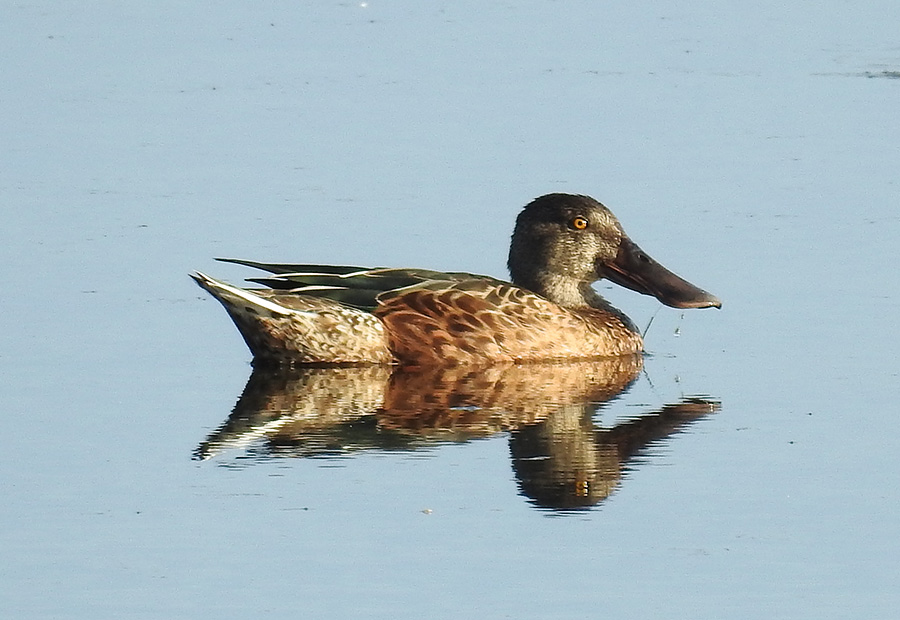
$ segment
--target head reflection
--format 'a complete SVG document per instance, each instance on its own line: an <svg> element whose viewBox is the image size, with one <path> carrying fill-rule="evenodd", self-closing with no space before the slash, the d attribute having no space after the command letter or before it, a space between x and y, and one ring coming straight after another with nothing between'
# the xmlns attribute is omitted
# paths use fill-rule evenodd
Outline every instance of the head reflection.
<svg viewBox="0 0 900 620"><path fill-rule="evenodd" d="M618 486L627 463L654 443L673 435L692 422L717 410L719 405L713 401L698 398L685 400L606 429L595 426L591 409L575 406L562 408L539 423L525 425L511 433L510 448L515 473L521 492L537 507L558 510L577 510L593 506L610 496Z"/></svg>

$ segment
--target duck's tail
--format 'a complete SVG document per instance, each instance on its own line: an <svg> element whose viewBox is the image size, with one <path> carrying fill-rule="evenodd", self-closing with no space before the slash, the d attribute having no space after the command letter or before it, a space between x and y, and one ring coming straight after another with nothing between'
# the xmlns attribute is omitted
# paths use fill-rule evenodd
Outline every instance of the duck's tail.
<svg viewBox="0 0 900 620"><path fill-rule="evenodd" d="M241 289L198 272L190 274L200 287L208 292L222 304L237 327L254 356L254 362L304 364L391 363L392 356L382 322L369 312L346 306L332 300L283 291Z"/></svg>
<svg viewBox="0 0 900 620"><path fill-rule="evenodd" d="M210 277L199 271L189 274L199 286L208 292L221 303L231 313L232 309L243 306L245 311L255 314L267 315L273 318L285 318L294 313L301 312L311 313L307 311L289 309L265 298L249 290L241 289Z"/></svg>

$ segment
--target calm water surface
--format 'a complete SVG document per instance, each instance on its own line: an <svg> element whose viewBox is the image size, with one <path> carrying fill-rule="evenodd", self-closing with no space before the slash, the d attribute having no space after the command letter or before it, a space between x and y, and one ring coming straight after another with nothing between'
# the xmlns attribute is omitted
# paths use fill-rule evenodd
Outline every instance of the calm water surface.
<svg viewBox="0 0 900 620"><path fill-rule="evenodd" d="M900 167L898 6L892 2L736 7L528 3L434 7L410 3L334 3L312 8L165 3L136 8L98 2L73 6L33 3L0 8L0 42L6 69L0 173L0 269L5 292L0 299L0 408L8 427L0 457L0 612L15 618L283 617L342 618L570 617L605 615L623 618L893 618L899 605L898 439L894 433L900 280L892 259L899 231L897 171ZM192 268L238 283L246 272L211 260L222 255L264 260L428 267L503 276L508 238L520 205L550 190L589 193L612 207L633 239L662 263L725 300L722 311L677 311L602 282L597 288L649 332L644 360L389 377L379 368L252 374L247 351L224 312L186 277Z"/></svg>

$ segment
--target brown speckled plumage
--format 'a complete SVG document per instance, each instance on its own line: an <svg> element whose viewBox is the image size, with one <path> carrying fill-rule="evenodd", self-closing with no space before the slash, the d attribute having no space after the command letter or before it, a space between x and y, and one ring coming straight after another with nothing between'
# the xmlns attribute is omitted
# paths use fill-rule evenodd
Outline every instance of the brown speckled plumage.
<svg viewBox="0 0 900 620"><path fill-rule="evenodd" d="M604 277L676 307L718 307L721 302L658 265L629 240L610 211L590 197L553 194L533 200L518 217L508 260L513 283L465 273L447 273L413 269L371 269L337 266L270 264L224 259L268 271L273 275L255 280L271 288L256 290L240 289L197 273L192 277L224 305L258 362L310 364L395 363L412 366L451 365L581 359L632 354L642 351L642 338L627 317L604 300L589 285Z"/></svg>
<svg viewBox="0 0 900 620"><path fill-rule="evenodd" d="M456 364L471 364L487 359L494 361L532 361L556 359L580 359L639 352L642 344L639 334L615 315L592 308L565 309L527 290L512 285L477 282L463 291L452 287L442 291L416 290L391 298L378 307L374 313L386 326L391 349L396 357L407 363L422 365L445 363Z"/></svg>

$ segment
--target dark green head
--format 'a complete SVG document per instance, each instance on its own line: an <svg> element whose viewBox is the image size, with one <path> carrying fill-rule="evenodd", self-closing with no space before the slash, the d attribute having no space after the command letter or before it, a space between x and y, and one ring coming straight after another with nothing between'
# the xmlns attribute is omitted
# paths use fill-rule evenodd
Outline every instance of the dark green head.
<svg viewBox="0 0 900 620"><path fill-rule="evenodd" d="M628 238L617 219L607 207L587 196L564 194L549 194L535 199L520 212L512 237L508 263L512 282L567 307L590 305L595 294L590 289L591 283L604 278L641 293L653 296L666 305L679 308L721 307L721 302L717 298L682 279L653 260Z"/></svg>

